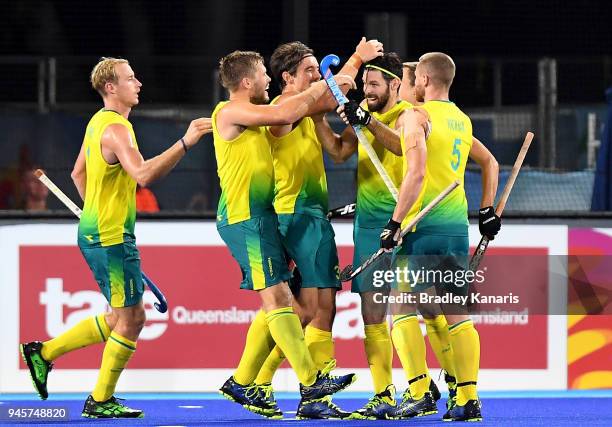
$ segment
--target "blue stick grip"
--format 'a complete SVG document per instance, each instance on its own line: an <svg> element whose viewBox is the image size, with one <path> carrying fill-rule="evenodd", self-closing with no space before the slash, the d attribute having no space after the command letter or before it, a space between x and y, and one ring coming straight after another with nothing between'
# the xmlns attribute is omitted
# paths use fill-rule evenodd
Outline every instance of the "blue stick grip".
<svg viewBox="0 0 612 427"><path fill-rule="evenodd" d="M154 306L158 312L163 313L167 312L167 303L166 299L164 295L156 285L148 278L144 272L142 272L142 276L144 281L149 288L155 296L158 299L159 303L154 303Z"/></svg>
<svg viewBox="0 0 612 427"><path fill-rule="evenodd" d="M340 61L338 56L334 54L329 54L322 59L320 66L321 73L332 93L339 105L345 104L348 100L344 94L343 94L335 80L334 76L330 69L331 65L335 66L339 65Z"/></svg>

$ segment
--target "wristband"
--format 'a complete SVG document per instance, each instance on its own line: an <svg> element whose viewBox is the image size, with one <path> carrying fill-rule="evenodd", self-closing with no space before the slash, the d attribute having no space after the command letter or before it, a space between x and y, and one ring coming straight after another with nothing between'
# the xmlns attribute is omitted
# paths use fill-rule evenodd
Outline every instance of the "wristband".
<svg viewBox="0 0 612 427"><path fill-rule="evenodd" d="M186 154L188 150L188 149L183 137L180 140L180 141L182 144L183 148L185 152Z"/></svg>
<svg viewBox="0 0 612 427"><path fill-rule="evenodd" d="M358 70L361 66L363 63L363 61L360 56L357 52L356 52L351 55L351 56L347 62L349 65Z"/></svg>

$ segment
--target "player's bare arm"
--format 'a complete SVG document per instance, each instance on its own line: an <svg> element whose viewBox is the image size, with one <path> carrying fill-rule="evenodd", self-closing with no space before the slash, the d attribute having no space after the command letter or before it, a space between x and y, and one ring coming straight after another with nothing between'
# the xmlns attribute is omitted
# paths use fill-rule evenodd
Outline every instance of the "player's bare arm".
<svg viewBox="0 0 612 427"><path fill-rule="evenodd" d="M400 188L398 201L392 217L394 221L401 223L415 202L421 190L425 174L426 158L427 160L426 141L427 117L414 110L406 111L402 121L404 125L405 149L404 155L407 167L407 171Z"/></svg>
<svg viewBox="0 0 612 427"><path fill-rule="evenodd" d="M499 167L498 163L493 155L477 138L473 137L472 147L468 156L479 165L482 171L482 193L481 206L482 208L493 205L498 185Z"/></svg>
<svg viewBox="0 0 612 427"><path fill-rule="evenodd" d="M357 138L351 127L347 127L341 135L336 134L330 126L324 115L312 116L315 123L315 130L318 138L323 148L329 155L332 160L337 164L345 161L357 151Z"/></svg>
<svg viewBox="0 0 612 427"><path fill-rule="evenodd" d="M377 57L382 56L384 52L384 48L382 43L375 39L366 41L366 37L362 37L353 54L340 70L337 75L346 75L355 79L362 64L366 63ZM311 106L305 116L310 116L324 112L329 112L336 108L337 103L330 91L323 95L315 104ZM338 76L336 76L336 80L342 92L345 94L354 87L338 80Z"/></svg>
<svg viewBox="0 0 612 427"><path fill-rule="evenodd" d="M310 106L328 91L327 85L323 80L314 84L305 91L290 97L282 104L257 105L245 100L230 101L217 115L217 126L222 137L227 140L234 139L248 126L285 125L295 123L306 115ZM356 87L354 80L349 76L337 75L336 79L352 87Z"/></svg>
<svg viewBox="0 0 612 427"><path fill-rule="evenodd" d="M86 173L86 168L85 153L84 144L82 144L79 154L75 162L71 176L72 179L82 200L86 199L85 198L86 184L87 180Z"/></svg>
<svg viewBox="0 0 612 427"><path fill-rule="evenodd" d="M107 127L101 139L102 154L106 162L110 164L119 162L129 175L136 180L139 185L145 187L155 181L169 173L186 153L186 149L193 147L203 135L212 131L211 118L200 118L192 121L182 140L178 141L165 151L151 159L145 160L133 143L129 130L125 126L118 124L113 124Z"/></svg>
<svg viewBox="0 0 612 427"><path fill-rule="evenodd" d="M469 157L475 161L480 166L482 173L482 197L479 212L479 230L482 235L486 235L492 241L499 231L501 226L501 220L493 207L498 185L499 166L495 158L489 150L477 139L473 137L472 146L470 150Z"/></svg>

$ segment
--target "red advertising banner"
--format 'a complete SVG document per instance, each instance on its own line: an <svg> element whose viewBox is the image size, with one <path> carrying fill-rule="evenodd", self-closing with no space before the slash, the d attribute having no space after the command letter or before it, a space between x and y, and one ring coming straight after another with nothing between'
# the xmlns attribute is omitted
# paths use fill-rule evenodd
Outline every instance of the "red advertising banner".
<svg viewBox="0 0 612 427"><path fill-rule="evenodd" d="M259 298L254 292L239 290L241 272L227 250L221 246L140 246L143 268L168 298L169 310L163 315L152 308L153 296L147 293L145 299L148 319L138 344L138 350L130 365L130 369L147 368L165 369L214 368L234 368L239 360L249 324L259 306ZM107 305L77 247L62 246L27 245L19 247L19 341L45 340L56 336L80 320L104 310ZM518 316L505 322L484 317L476 321L482 344L481 369L545 369L547 364L547 317L539 315ZM338 296L338 309L334 331L338 364L344 368L367 368L362 339L363 335L359 296L348 291L350 284L344 284L344 290ZM56 364L56 369L98 368L101 357L101 344L63 356ZM341 266L352 261L352 247L339 247ZM521 252L521 248L502 249L490 248L490 255ZM430 367L439 367L430 348L427 361ZM528 349L529 357L525 357L521 349ZM546 249L538 249L538 253L546 253Z"/></svg>

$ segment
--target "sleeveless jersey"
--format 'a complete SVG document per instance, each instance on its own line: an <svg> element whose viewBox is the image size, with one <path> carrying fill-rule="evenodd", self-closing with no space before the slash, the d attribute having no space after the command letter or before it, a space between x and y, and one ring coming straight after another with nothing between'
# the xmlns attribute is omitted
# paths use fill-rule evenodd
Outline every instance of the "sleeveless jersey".
<svg viewBox="0 0 612 427"><path fill-rule="evenodd" d="M358 143L357 193L357 202L355 220L357 226L368 228L384 227L393 213L396 203L384 182L373 164L364 148ZM373 147L384 168L399 191L403 175L404 157L396 155L384 147L382 143L376 141L374 136L366 127L362 127L363 132ZM395 128L398 116L405 110L413 106L405 101L400 101L388 111L384 113L373 112L372 115L381 122L391 128ZM363 108L367 109L367 102Z"/></svg>
<svg viewBox="0 0 612 427"><path fill-rule="evenodd" d="M289 133L280 137L273 136L268 128L267 132L271 147L274 166L275 190L274 208L277 214L291 214L296 213L313 215L317 217L326 218L328 207L328 192L321 145L316 134L314 121L309 117L304 117Z"/></svg>
<svg viewBox="0 0 612 427"><path fill-rule="evenodd" d="M213 111L212 120L215 153L217 164L217 170L222 191L217 209L217 226L219 227L243 221L260 216L266 213L273 213L274 181L273 163L265 128L261 126L249 127L233 140L227 141L220 136L216 123L217 114L225 105L229 101L225 101L218 104Z"/></svg>
<svg viewBox="0 0 612 427"><path fill-rule="evenodd" d="M136 213L135 200L136 181L123 169L120 163L108 164L102 155L101 146L101 138L107 126L114 124L119 124L128 128L133 145L138 148L135 135L131 123L118 113L113 111L102 109L91 118L87 126L84 141L86 168L86 186L84 206L79 224L78 235L78 241L80 245L98 246L108 246L134 240L134 226Z"/></svg>
<svg viewBox="0 0 612 427"><path fill-rule="evenodd" d="M468 231L468 221L467 204L464 185L464 175L469 153L472 145L472 127L471 120L453 102L434 100L419 106L429 114L431 125L431 131L426 140L427 154L426 171L422 190L415 204L402 223L404 227L416 214L449 185L455 180L459 181L460 186L454 190L419 222L415 229L421 233L455 236L466 236Z"/></svg>

